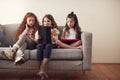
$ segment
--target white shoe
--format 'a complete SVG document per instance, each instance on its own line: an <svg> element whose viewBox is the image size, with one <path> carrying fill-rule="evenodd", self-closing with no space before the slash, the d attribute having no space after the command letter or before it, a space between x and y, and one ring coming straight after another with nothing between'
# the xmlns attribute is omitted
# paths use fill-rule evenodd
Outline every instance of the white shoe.
<svg viewBox="0 0 120 80"><path fill-rule="evenodd" d="M24 63L25 61L23 57L16 57L14 65L15 64L16 65L20 65Z"/></svg>

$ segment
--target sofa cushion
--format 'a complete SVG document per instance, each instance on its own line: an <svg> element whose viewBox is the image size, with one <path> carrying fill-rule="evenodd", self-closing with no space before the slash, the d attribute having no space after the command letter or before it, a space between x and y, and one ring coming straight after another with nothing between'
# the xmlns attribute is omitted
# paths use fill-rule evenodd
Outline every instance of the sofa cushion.
<svg viewBox="0 0 120 80"><path fill-rule="evenodd" d="M83 56L82 51L83 50L77 49L52 49L51 58L51 60L81 60L82 58L82 54ZM31 50L30 53L30 59L34 59L32 60L37 59L36 53L37 51L37 49L33 49L35 50Z"/></svg>
<svg viewBox="0 0 120 80"><path fill-rule="evenodd" d="M4 39L4 31L2 27L1 26L0 24L0 41L1 43Z"/></svg>
<svg viewBox="0 0 120 80"><path fill-rule="evenodd" d="M2 27L1 26L0 24L0 46L3 46L4 36L4 32Z"/></svg>
<svg viewBox="0 0 120 80"><path fill-rule="evenodd" d="M0 32L0 42L3 42L4 38L4 33L2 32Z"/></svg>
<svg viewBox="0 0 120 80"><path fill-rule="evenodd" d="M32 50L31 50L29 55L30 57L30 59L35 60L37 60L37 54L36 56L37 50L38 49L34 49Z"/></svg>
<svg viewBox="0 0 120 80"><path fill-rule="evenodd" d="M54 60L62 60L60 59L65 60L81 60L82 58L82 50L78 49L63 49L59 48L61 49L54 49L52 50L51 59Z"/></svg>
<svg viewBox="0 0 120 80"><path fill-rule="evenodd" d="M3 45L7 47L10 45L12 45L16 42L15 38L15 34L17 27L18 29L18 24L4 24L6 25L1 25L2 29L3 28L5 36L4 38L6 39L3 41Z"/></svg>
<svg viewBox="0 0 120 80"><path fill-rule="evenodd" d="M7 46L12 45L16 42L15 37L15 33L19 25L20 24L3 24L5 25L0 25L0 26L4 31L4 35L5 35L3 43L5 47L9 47ZM62 32L63 26L59 26L58 29L59 27L60 32ZM60 36L60 35L59 34L59 36Z"/></svg>

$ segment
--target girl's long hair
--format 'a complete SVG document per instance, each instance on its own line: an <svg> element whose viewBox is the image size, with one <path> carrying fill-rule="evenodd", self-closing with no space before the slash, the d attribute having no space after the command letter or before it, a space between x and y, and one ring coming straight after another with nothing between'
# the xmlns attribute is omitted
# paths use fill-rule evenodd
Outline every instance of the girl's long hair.
<svg viewBox="0 0 120 80"><path fill-rule="evenodd" d="M27 18L30 17L34 17L35 18L35 22L34 27L32 27L35 31L34 31L35 33L37 29L39 25L39 22L35 14L31 12L30 12L26 13L26 14L23 19L23 20L19 26L16 32L16 37L15 35L16 39L17 40L18 40L20 35L21 35L21 33L25 30L27 22Z"/></svg>
<svg viewBox="0 0 120 80"><path fill-rule="evenodd" d="M56 23L54 18L51 14L47 14L43 17L42 21L42 25L44 22L44 18L49 18L47 19L51 20L52 24L52 28L58 28L57 23Z"/></svg>
<svg viewBox="0 0 120 80"><path fill-rule="evenodd" d="M70 12L72 13L68 14L66 19L67 21L67 18L73 18L73 19L75 22L74 27L73 27L76 32L76 38L81 39L81 27L79 25L78 20L76 14L73 13L75 12ZM64 34L66 34L66 31L69 35L69 28L66 22L65 26L65 30Z"/></svg>

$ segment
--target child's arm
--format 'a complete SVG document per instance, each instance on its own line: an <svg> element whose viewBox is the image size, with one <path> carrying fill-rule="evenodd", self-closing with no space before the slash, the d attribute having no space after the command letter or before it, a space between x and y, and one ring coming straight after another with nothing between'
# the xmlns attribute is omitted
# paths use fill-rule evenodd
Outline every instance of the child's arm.
<svg viewBox="0 0 120 80"><path fill-rule="evenodd" d="M65 35L64 30L61 35L60 39L65 39Z"/></svg>
<svg viewBox="0 0 120 80"><path fill-rule="evenodd" d="M59 35L60 33L58 29L56 28L55 27L56 35Z"/></svg>

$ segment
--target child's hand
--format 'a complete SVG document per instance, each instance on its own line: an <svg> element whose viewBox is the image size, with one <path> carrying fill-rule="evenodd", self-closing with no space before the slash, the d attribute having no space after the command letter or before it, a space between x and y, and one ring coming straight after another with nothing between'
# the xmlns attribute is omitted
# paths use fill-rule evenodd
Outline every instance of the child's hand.
<svg viewBox="0 0 120 80"><path fill-rule="evenodd" d="M29 28L27 24L26 25L26 30L30 29Z"/></svg>
<svg viewBox="0 0 120 80"><path fill-rule="evenodd" d="M31 28L31 29L28 30L28 36L30 39L34 39L35 37L35 30Z"/></svg>
<svg viewBox="0 0 120 80"><path fill-rule="evenodd" d="M57 36L57 30L56 29L52 29L51 32L51 34L55 36L56 34Z"/></svg>
<svg viewBox="0 0 120 80"><path fill-rule="evenodd" d="M56 42L57 38L56 40L55 36L52 36L52 41L55 42Z"/></svg>
<svg viewBox="0 0 120 80"><path fill-rule="evenodd" d="M29 34L28 36L31 40L35 40L35 35L33 34Z"/></svg>

